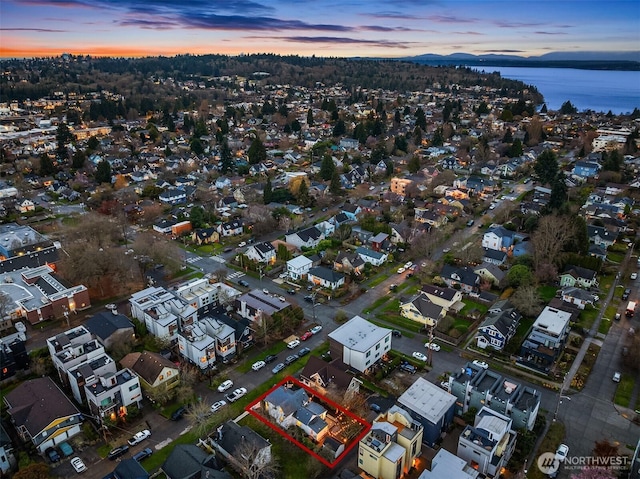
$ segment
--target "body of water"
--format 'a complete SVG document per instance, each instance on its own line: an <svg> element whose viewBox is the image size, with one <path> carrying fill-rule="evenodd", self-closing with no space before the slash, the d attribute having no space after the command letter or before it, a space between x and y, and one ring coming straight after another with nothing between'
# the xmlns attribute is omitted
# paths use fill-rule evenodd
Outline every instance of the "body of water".
<svg viewBox="0 0 640 479"><path fill-rule="evenodd" d="M614 114L629 113L635 108L640 108L640 71L584 70L565 68L496 67L488 66L481 67L471 67L481 71L490 72L498 71L505 78L519 80L536 87L543 96L548 108L554 110L559 109L564 102L568 100L580 111L589 109L595 111L607 112L611 110Z"/></svg>

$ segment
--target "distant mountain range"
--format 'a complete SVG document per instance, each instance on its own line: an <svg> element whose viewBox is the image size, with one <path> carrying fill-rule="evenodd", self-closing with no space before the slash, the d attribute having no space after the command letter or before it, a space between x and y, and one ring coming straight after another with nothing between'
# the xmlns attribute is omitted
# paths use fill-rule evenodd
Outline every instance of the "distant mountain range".
<svg viewBox="0 0 640 479"><path fill-rule="evenodd" d="M553 52L538 56L528 57L506 54L492 54L476 55L465 53L456 53L447 55L431 54L425 54L416 56L397 58L401 60L430 65L503 66L572 68L585 69L632 70L640 70L640 50L630 52Z"/></svg>

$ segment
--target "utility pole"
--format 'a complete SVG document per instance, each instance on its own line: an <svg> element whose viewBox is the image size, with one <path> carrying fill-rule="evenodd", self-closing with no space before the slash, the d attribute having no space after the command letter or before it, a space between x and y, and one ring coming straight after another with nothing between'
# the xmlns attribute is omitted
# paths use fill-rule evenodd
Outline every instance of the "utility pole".
<svg viewBox="0 0 640 479"><path fill-rule="evenodd" d="M562 404L562 399L566 399L570 401L572 399L568 396L564 396L563 393L564 391L567 374L565 374L561 385L555 410L554 412L553 421L554 423L557 419L557 416L559 409L560 404Z"/></svg>

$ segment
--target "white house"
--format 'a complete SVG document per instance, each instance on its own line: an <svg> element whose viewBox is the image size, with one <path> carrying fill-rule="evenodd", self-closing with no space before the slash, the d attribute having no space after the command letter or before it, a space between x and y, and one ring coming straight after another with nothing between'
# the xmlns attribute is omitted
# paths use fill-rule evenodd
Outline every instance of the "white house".
<svg viewBox="0 0 640 479"><path fill-rule="evenodd" d="M322 266L317 266L309 269L307 277L308 282L321 287L334 290L345 284L345 277L343 273L337 272Z"/></svg>
<svg viewBox="0 0 640 479"><path fill-rule="evenodd" d="M308 274L313 264L312 260L303 255L301 255L287 261L287 273L289 277L294 280L298 280L302 278Z"/></svg>
<svg viewBox="0 0 640 479"><path fill-rule="evenodd" d="M247 250L245 254L249 259L262 263L273 264L276 260L276 250L272 243L265 241L266 242L257 243L250 246Z"/></svg>
<svg viewBox="0 0 640 479"><path fill-rule="evenodd" d="M314 226L302 230L291 234L285 235L285 240L286 242L295 246L300 249L303 247L312 248L316 247L321 240L325 239L325 235L320 230Z"/></svg>
<svg viewBox="0 0 640 479"><path fill-rule="evenodd" d="M360 257L364 261L374 266L380 266L386 262L388 257L387 253L382 252L363 247L357 247L356 252Z"/></svg>
<svg viewBox="0 0 640 479"><path fill-rule="evenodd" d="M392 330L379 327L359 316L356 316L329 334L329 341L332 358L340 358L344 363L361 372L365 371L378 361L387 352L391 349Z"/></svg>
<svg viewBox="0 0 640 479"><path fill-rule="evenodd" d="M178 337L178 345L180 354L202 370L208 369L214 366L216 358L215 339L208 335L204 329L198 324L192 324L182 329Z"/></svg>

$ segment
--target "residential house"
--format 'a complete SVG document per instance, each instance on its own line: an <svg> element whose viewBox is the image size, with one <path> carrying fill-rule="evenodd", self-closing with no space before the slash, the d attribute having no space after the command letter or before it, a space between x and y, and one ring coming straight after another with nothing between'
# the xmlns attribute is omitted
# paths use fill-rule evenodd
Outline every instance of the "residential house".
<svg viewBox="0 0 640 479"><path fill-rule="evenodd" d="M245 318L259 325L263 325L263 314L269 316L282 311L290 306L289 302L280 300L277 296L273 296L265 293L261 290L255 289L236 298L234 304L234 311L243 318Z"/></svg>
<svg viewBox="0 0 640 479"><path fill-rule="evenodd" d="M172 227L177 224L177 220L165 219L159 219L153 226L153 230L159 233L164 234L170 234L172 231Z"/></svg>
<svg viewBox="0 0 640 479"><path fill-rule="evenodd" d="M339 359L347 365L361 372L365 372L380 360L391 348L391 330L379 327L359 316L354 317L336 329L328 335L331 354L334 359Z"/></svg>
<svg viewBox="0 0 640 479"><path fill-rule="evenodd" d="M577 287L573 287L569 286L562 289L561 294L562 299L564 302L576 305L580 310L584 309L588 305L594 307L599 298L596 294L591 293L583 289Z"/></svg>
<svg viewBox="0 0 640 479"><path fill-rule="evenodd" d="M484 280L495 285L499 285L506 275L506 273L496 265L492 263L482 263L474 268L474 272Z"/></svg>
<svg viewBox="0 0 640 479"><path fill-rule="evenodd" d="M501 226L493 226L483 235L482 244L483 248L501 251L507 251L514 245L514 232Z"/></svg>
<svg viewBox="0 0 640 479"><path fill-rule="evenodd" d="M185 303L181 298L161 287L150 287L133 294L129 300L132 317L144 323L148 332L156 337L164 338L173 342L177 340L178 329L184 325L193 324L197 319L197 309Z"/></svg>
<svg viewBox="0 0 640 479"><path fill-rule="evenodd" d="M252 260L260 263L271 264L275 263L276 259L276 248L270 242L266 241L264 242L256 243L252 245L247 249L245 254L248 258Z"/></svg>
<svg viewBox="0 0 640 479"><path fill-rule="evenodd" d="M390 243L389 234L381 232L369 238L369 243L374 251L379 252L388 249Z"/></svg>
<svg viewBox="0 0 640 479"><path fill-rule="evenodd" d="M448 222L448 218L445 214L441 214L432 207L428 208L417 207L414 209L415 213L415 222L427 224L436 228L439 228L443 226Z"/></svg>
<svg viewBox="0 0 640 479"><path fill-rule="evenodd" d="M237 353L236 328L234 326L235 321L229 317L220 309L219 309L204 317L201 317L198 323L201 328L203 328L207 335L215 339L215 351L218 358L224 363L229 362Z"/></svg>
<svg viewBox="0 0 640 479"><path fill-rule="evenodd" d="M102 479L149 479L149 474L139 462L132 458L128 458L124 459L121 459L117 464L111 474Z"/></svg>
<svg viewBox="0 0 640 479"><path fill-rule="evenodd" d="M522 316L509 302L498 308L494 305L478 328L476 335L477 345L483 349L490 347L498 350L502 350L515 334Z"/></svg>
<svg viewBox="0 0 640 479"><path fill-rule="evenodd" d="M587 225L587 230L590 242L605 249L612 245L616 242L618 234L603 227L596 226L592 225Z"/></svg>
<svg viewBox="0 0 640 479"><path fill-rule="evenodd" d="M26 349L26 336L21 332L17 332L0 338L0 365L3 365L0 369L0 382L13 376L19 371L24 371L30 368L30 359ZM0 471L2 468L2 461L0 456ZM1 452L2 444L0 444L0 454ZM0 431L1 433L1 424Z"/></svg>
<svg viewBox="0 0 640 479"><path fill-rule="evenodd" d="M430 301L442 307L446 311L461 309L464 305L462 302L462 295L461 291L452 288L436 286L435 285L425 284L422 287L420 292L426 296Z"/></svg>
<svg viewBox="0 0 640 479"><path fill-rule="evenodd" d="M528 366L547 372L555 361L560 355L568 338L570 327L571 313L555 308L547 306L540 314L534 323L520 349L520 362Z"/></svg>
<svg viewBox="0 0 640 479"><path fill-rule="evenodd" d="M407 191L413 184L414 186L414 182L412 179L406 178L392 177L390 185L390 190L391 192L403 197L407 195Z"/></svg>
<svg viewBox="0 0 640 479"><path fill-rule="evenodd" d="M333 267L335 271L343 272L348 274L349 273L361 274L364 269L365 262L357 252L347 251L340 251L335 258Z"/></svg>
<svg viewBox="0 0 640 479"><path fill-rule="evenodd" d="M340 208L340 212L346 215L349 221L353 222L357 221L357 216L361 213L361 209L358 205L349 203L344 203L342 207Z"/></svg>
<svg viewBox="0 0 640 479"><path fill-rule="evenodd" d="M337 289L345 284L345 277L343 273L337 272L322 266L317 266L309 269L307 276L307 281L314 285L333 290Z"/></svg>
<svg viewBox="0 0 640 479"><path fill-rule="evenodd" d="M432 448L440 439L442 435L453 422L456 397L452 395L435 384L419 376L414 383L398 398L397 403L416 421L423 426L423 435L422 442Z"/></svg>
<svg viewBox="0 0 640 479"><path fill-rule="evenodd" d="M195 365L203 371L208 370L213 368L216 362L216 356L215 339L207 334L205 327L199 322L192 324L182 325L178 334L178 348L181 355L190 362Z"/></svg>
<svg viewBox="0 0 640 479"><path fill-rule="evenodd" d="M327 410L320 404L312 400L306 391L302 387L297 389L280 386L269 393L263 400L263 407L266 412L281 428L286 429L292 426L299 428L314 441L318 442L322 440L329 430L328 424L326 420Z"/></svg>
<svg viewBox="0 0 640 479"><path fill-rule="evenodd" d="M121 417L126 416L128 407L133 406L140 408L143 399L139 379L133 372L127 369L123 369L114 373L113 372L98 376L93 379L94 382L89 382L89 377L84 378L87 382L84 387L84 393L91 413L96 416L103 417L108 417L114 421L117 417Z"/></svg>
<svg viewBox="0 0 640 479"><path fill-rule="evenodd" d="M299 249L306 248L315 248L321 240L325 239L324 234L319 229L313 226L291 234L285 234L285 242L295 246Z"/></svg>
<svg viewBox="0 0 640 479"><path fill-rule="evenodd" d="M261 468L272 461L271 448L271 443L253 430L247 426L240 426L232 420L230 420L219 426L209 441L216 451L229 462L235 465L237 469L244 471L248 468L252 470Z"/></svg>
<svg viewBox="0 0 640 479"><path fill-rule="evenodd" d="M310 356L300 375L300 381L307 386L323 395L327 394L329 387L332 387L345 397L358 392L362 383L354 374L346 371L348 367L340 360L334 360L329 363L317 356Z"/></svg>
<svg viewBox="0 0 640 479"><path fill-rule="evenodd" d="M123 343L131 340L134 335L134 325L126 316L119 314L115 308L109 312L98 312L84 322L85 328L103 344L105 348L110 349L116 344Z"/></svg>
<svg viewBox="0 0 640 479"><path fill-rule="evenodd" d="M208 452L193 444L177 444L171 451L160 469L165 474L168 479L233 479L230 474L221 470L222 466L218 462L215 455Z"/></svg>
<svg viewBox="0 0 640 479"><path fill-rule="evenodd" d="M243 232L244 223L242 219L237 219L220 224L217 228L218 233L224 237L228 237L241 235Z"/></svg>
<svg viewBox="0 0 640 479"><path fill-rule="evenodd" d="M17 210L21 213L26 213L30 212L35 211L35 205L32 200L27 199L23 199L23 200L18 202L16 206Z"/></svg>
<svg viewBox="0 0 640 479"><path fill-rule="evenodd" d="M601 168L599 164L593 161L580 160L575 163L572 171L572 175L581 179L585 179L596 176Z"/></svg>
<svg viewBox="0 0 640 479"><path fill-rule="evenodd" d="M143 391L148 392L164 388L168 390L178 386L180 379L178 367L173 363L158 353L144 351L127 354L119 363L122 367L130 370L139 378Z"/></svg>
<svg viewBox="0 0 640 479"><path fill-rule="evenodd" d="M496 478L501 475L515 449L516 435L512 428L512 422L510 418L483 406L475 417L474 426L467 426L459 436L457 452L457 456L466 461L468 465L487 477Z"/></svg>
<svg viewBox="0 0 640 479"><path fill-rule="evenodd" d="M357 247L356 252L365 263L368 263L374 266L381 266L387 261L388 255L385 253L364 247Z"/></svg>
<svg viewBox="0 0 640 479"><path fill-rule="evenodd" d="M482 260L483 262L493 264L497 266L501 266L506 262L507 258L507 253L503 251L489 248L483 248L483 255Z"/></svg>
<svg viewBox="0 0 640 479"><path fill-rule="evenodd" d="M397 479L406 475L413 469L415 459L421 455L422 447L423 426L411 417L408 412L397 406L392 406L386 413L375 419L370 430L359 442L358 461L358 466L370 476L379 479Z"/></svg>
<svg viewBox="0 0 640 479"><path fill-rule="evenodd" d="M82 415L49 376L24 381L12 390L4 393L4 402L6 410L15 429L22 440L31 442L39 453L44 453L46 449L68 440L81 432L82 422Z"/></svg>
<svg viewBox="0 0 640 479"><path fill-rule="evenodd" d="M589 269L571 265L568 265L560 276L560 287L571 286L576 286L584 288L598 287L597 272Z"/></svg>
<svg viewBox="0 0 640 479"><path fill-rule="evenodd" d="M182 204L187 202L187 193L186 188L182 187L179 188L174 187L164 190L159 196L159 200L163 203L167 204L172 205Z"/></svg>
<svg viewBox="0 0 640 479"><path fill-rule="evenodd" d="M469 465L462 459L443 448L439 448L430 464L420 475L417 479L440 479L444 477L448 479L477 479L479 476L479 472Z"/></svg>
<svg viewBox="0 0 640 479"><path fill-rule="evenodd" d="M195 244L199 245L210 244L214 243L219 242L220 235L214 226L209 228L198 228L192 231L191 239Z"/></svg>
<svg viewBox="0 0 640 479"><path fill-rule="evenodd" d="M313 261L304 255L300 255L287 261L287 267L286 269L288 277L294 280L299 280L305 278L309 271L313 265Z"/></svg>
<svg viewBox="0 0 640 479"><path fill-rule="evenodd" d="M438 323L446 314L446 310L441 306L434 303L424 294L417 294L417 295L405 302L400 304L400 314L405 317L420 324L425 328L434 328Z"/></svg>
<svg viewBox="0 0 640 479"><path fill-rule="evenodd" d="M456 285L464 292L468 293L477 291L480 283L480 278L469 266L461 267L445 264L442 269L440 275L447 285L452 288L456 288Z"/></svg>

